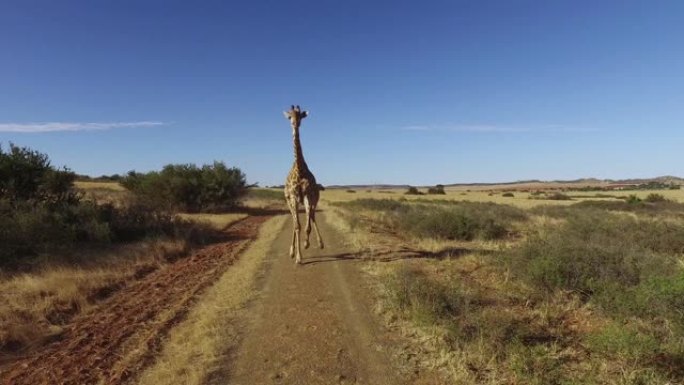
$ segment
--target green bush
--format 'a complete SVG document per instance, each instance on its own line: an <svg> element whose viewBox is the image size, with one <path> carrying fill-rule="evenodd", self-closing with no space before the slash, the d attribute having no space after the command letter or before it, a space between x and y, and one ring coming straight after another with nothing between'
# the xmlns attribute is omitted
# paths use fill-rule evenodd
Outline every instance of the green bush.
<svg viewBox="0 0 684 385"><path fill-rule="evenodd" d="M466 311L469 305L469 299L456 284L446 285L429 278L421 271L402 267L389 277L385 284L390 306L402 313L407 315L418 323L428 325L451 318Z"/></svg>
<svg viewBox="0 0 684 385"><path fill-rule="evenodd" d="M423 193L419 191L416 187L410 186L405 193L407 195L423 195Z"/></svg>
<svg viewBox="0 0 684 385"><path fill-rule="evenodd" d="M58 170L52 166L47 155L30 149L26 147L18 147L11 143L8 151L4 151L0 145L0 198L11 203L22 201L44 202L54 204L68 204L77 203L80 197L73 189L73 183L77 175L67 169Z"/></svg>
<svg viewBox="0 0 684 385"><path fill-rule="evenodd" d="M654 203L657 202L663 202L667 200L662 194L655 193L651 193L643 200L646 202Z"/></svg>
<svg viewBox="0 0 684 385"><path fill-rule="evenodd" d="M644 277L666 273L676 266L674 258L660 253L682 252L684 245L684 226L667 225L658 222L642 220L611 214L587 211L580 215L570 216L565 223L558 227L529 237L521 246L515 249L513 266L524 270L524 274L534 283L546 288L560 288L591 294L616 285L622 288L637 286Z"/></svg>
<svg viewBox="0 0 684 385"><path fill-rule="evenodd" d="M358 199L352 201L335 203L336 205L351 209L362 209L376 211L387 211L402 210L407 207L405 200L387 199L381 199L364 198Z"/></svg>
<svg viewBox="0 0 684 385"><path fill-rule="evenodd" d="M189 212L213 212L233 208L239 203L239 199L246 194L248 188L245 175L237 168L227 168L223 162L215 162L211 165L205 165L201 167L191 164L167 165L160 172L138 173L131 171L120 182L124 187L133 192L135 196L147 204L160 208L178 210Z"/></svg>
<svg viewBox="0 0 684 385"><path fill-rule="evenodd" d="M615 324L610 324L601 330L590 334L587 338L587 343L592 350L606 355L615 356L633 361L634 362L651 360L657 353L659 349L659 344L657 340L651 336L643 333L631 328Z"/></svg>
<svg viewBox="0 0 684 385"><path fill-rule="evenodd" d="M430 238L452 240L472 240L476 238L489 240L502 238L508 233L505 224L496 218L484 215L479 215L471 210L464 207L456 207L448 208L423 206L412 208L401 215L394 217L392 223L394 227L420 238Z"/></svg>
<svg viewBox="0 0 684 385"><path fill-rule="evenodd" d="M514 194L510 192L505 192L507 193L503 193L502 196L505 197L514 197Z"/></svg>
<svg viewBox="0 0 684 385"><path fill-rule="evenodd" d="M546 229L528 239L510 252L509 265L511 270L540 289L541 294L557 289L576 291L614 315L634 316L665 317L684 327L684 299L684 275L678 265L678 256L684 254L684 224L675 222L641 219L598 211L585 211L578 215L569 216L565 223L556 228Z"/></svg>
<svg viewBox="0 0 684 385"><path fill-rule="evenodd" d="M553 200L572 200L572 198L566 194L558 192L555 192L546 196L546 199Z"/></svg>
<svg viewBox="0 0 684 385"><path fill-rule="evenodd" d="M434 187L429 187L427 193L429 194L433 194L437 195L442 194L440 195L445 195L446 193L444 189L444 186L440 184L439 184Z"/></svg>
<svg viewBox="0 0 684 385"><path fill-rule="evenodd" d="M31 265L37 256L51 257L55 254L62 254L82 245L102 245L114 242L127 242L157 237L165 237L184 240L192 244L204 244L213 238L214 233L209 227L182 220L173 215L139 205L134 205L118 208L111 205L99 206L90 201L83 201L76 205L65 205L57 207L42 203L18 202L12 205L6 200L0 200L0 266L13 269Z"/></svg>
<svg viewBox="0 0 684 385"><path fill-rule="evenodd" d="M543 215L558 218L565 218L569 216L585 215L586 211L620 211L631 212L639 214L646 214L650 216L656 216L662 214L671 214L680 215L684 214L684 204L670 200L659 201L655 202L644 202L635 197L636 200L632 200L630 204L628 201L630 197L620 201L604 201L588 200L575 203L569 206L547 205L538 206L529 211L534 214Z"/></svg>
<svg viewBox="0 0 684 385"><path fill-rule="evenodd" d="M57 170L51 167L47 155L28 149L10 145L9 153L0 152L0 267L7 269L23 268L33 264L38 256L52 257L73 250L76 246L106 244L112 242L124 242L160 236L186 240L190 243L205 243L213 234L209 229L177 218L173 215L141 204L135 204L120 208L109 205L98 205L92 201L83 200L73 190L75 175L67 170Z"/></svg>
<svg viewBox="0 0 684 385"><path fill-rule="evenodd" d="M511 206L491 203L442 201L418 201L414 202L386 199L360 199L355 201L338 203L339 206L354 209L377 211L382 213L379 219L384 225L396 231L419 238L428 238L454 240L472 240L477 238L489 240L502 238L510 234L513 222L525 220L527 216L523 211Z"/></svg>
<svg viewBox="0 0 684 385"><path fill-rule="evenodd" d="M634 194L630 194L625 200L626 203L635 205L641 203L642 201L638 196Z"/></svg>

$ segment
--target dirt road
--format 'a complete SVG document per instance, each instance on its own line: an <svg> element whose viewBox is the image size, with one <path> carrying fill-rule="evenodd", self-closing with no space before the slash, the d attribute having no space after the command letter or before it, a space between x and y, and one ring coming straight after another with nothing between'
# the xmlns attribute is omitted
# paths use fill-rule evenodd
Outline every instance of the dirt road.
<svg viewBox="0 0 684 385"><path fill-rule="evenodd" d="M262 384L402 384L389 363L387 348L389 343L388 335L372 320L371 299L349 248L345 246L343 236L325 221L325 214L321 213L318 219L327 248L320 250L314 240L310 249L304 251L303 265L296 266L287 255L291 239L291 224L286 225L273 245L266 261L266 273L261 282L263 293L248 312L242 344L226 363L226 373L222 378L214 379L212 383L243 385Z"/></svg>
<svg viewBox="0 0 684 385"><path fill-rule="evenodd" d="M225 363L206 381L210 384L354 384L393 385L408 383L391 366L388 353L393 345L391 334L375 323L371 309L373 301L370 290L365 285L357 257L344 243L344 236L325 221L325 213L320 213L319 223L327 248L319 250L314 242L304 255L303 264L298 266L287 256L291 238L291 223L287 223L278 234L266 255L256 283L256 298L240 311L237 318L224 321L239 329L236 348L227 347ZM191 257L184 258L162 269L151 272L134 283L115 292L94 311L76 318L54 342L0 370L0 378L4 384L133 384L144 368L153 363L171 329L180 324L207 287L213 284L239 257L256 235L259 227L270 216L252 216L230 227L227 232L230 239L203 249Z"/></svg>

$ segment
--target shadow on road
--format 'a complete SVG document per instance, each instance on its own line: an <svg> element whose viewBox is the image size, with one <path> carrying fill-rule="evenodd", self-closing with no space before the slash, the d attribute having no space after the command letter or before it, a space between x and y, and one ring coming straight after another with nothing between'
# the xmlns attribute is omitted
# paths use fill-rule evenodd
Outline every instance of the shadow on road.
<svg viewBox="0 0 684 385"><path fill-rule="evenodd" d="M289 209L282 207L267 207L263 208L251 207L240 207L229 212L233 213L243 213L252 216L269 216L287 214L289 215L290 213ZM317 214L324 212L324 210L317 208L316 211ZM300 215L305 212L302 206L299 211ZM304 219L300 217L300 220Z"/></svg>
<svg viewBox="0 0 684 385"><path fill-rule="evenodd" d="M439 260L459 258L464 255L475 252L487 254L493 253L493 251L458 247L450 247L434 252L404 248L373 253L369 252L344 253L333 255L326 255L318 257L303 258L302 265L340 261L366 261L389 262L407 259L435 259Z"/></svg>

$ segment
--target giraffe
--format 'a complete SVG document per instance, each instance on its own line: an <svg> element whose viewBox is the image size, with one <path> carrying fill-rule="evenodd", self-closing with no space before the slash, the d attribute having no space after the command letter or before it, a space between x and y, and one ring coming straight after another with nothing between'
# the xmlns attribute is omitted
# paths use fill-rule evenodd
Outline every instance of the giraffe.
<svg viewBox="0 0 684 385"><path fill-rule="evenodd" d="M294 147L294 162L286 180L284 189L284 193L293 221L293 233L292 242L289 253L291 258L296 257L294 262L300 265L301 261L300 240L299 236L300 230L300 226L298 214L300 204L303 204L306 212L306 236L304 245L305 249L309 247L309 239L312 223L315 230L320 248L325 248L316 223L315 212L319 197L319 192L321 188L316 182L314 175L308 168L303 156L299 135L299 129L302 119L308 116L308 111L302 111L299 106L292 105L289 111L284 111L284 115L291 123Z"/></svg>

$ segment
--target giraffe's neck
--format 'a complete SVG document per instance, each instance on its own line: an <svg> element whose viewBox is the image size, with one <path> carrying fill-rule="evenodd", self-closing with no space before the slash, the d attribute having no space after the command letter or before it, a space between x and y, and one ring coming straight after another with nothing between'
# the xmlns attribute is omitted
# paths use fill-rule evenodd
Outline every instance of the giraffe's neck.
<svg viewBox="0 0 684 385"><path fill-rule="evenodd" d="M299 130L295 130L295 132L293 136L294 152L295 164L298 168L302 169L306 169L306 163L304 159L299 136Z"/></svg>

